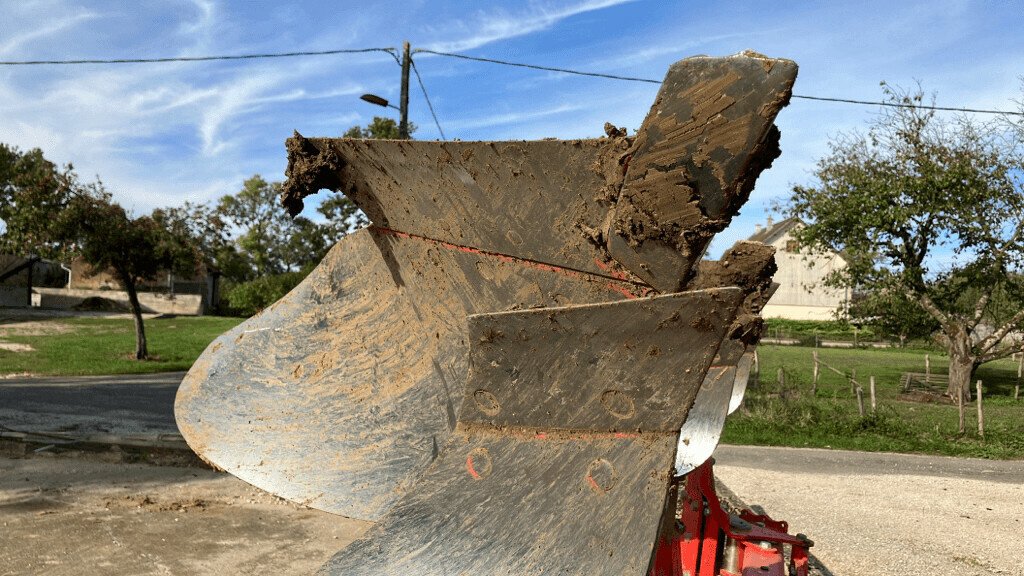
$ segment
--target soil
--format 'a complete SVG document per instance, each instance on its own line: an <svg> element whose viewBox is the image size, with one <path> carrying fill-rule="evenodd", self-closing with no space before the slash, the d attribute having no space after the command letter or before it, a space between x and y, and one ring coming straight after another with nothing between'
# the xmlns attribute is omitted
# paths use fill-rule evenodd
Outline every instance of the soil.
<svg viewBox="0 0 1024 576"><path fill-rule="evenodd" d="M118 576L232 574L311 574L338 550L363 533L370 524L294 505L250 486L233 477L200 467L163 466L125 463L119 453L48 455L44 452L29 458L0 457L0 576L27 575L95 575Z"/></svg>

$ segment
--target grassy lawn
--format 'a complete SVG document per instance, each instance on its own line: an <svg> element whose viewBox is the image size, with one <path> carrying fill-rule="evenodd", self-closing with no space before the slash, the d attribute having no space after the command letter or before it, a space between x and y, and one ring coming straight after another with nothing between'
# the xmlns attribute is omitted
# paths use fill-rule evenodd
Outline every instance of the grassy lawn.
<svg viewBox="0 0 1024 576"><path fill-rule="evenodd" d="M39 375L88 375L144 373L187 370L199 355L214 338L241 322L240 318L180 316L179 317L146 319L145 324L150 360L138 361L133 358L135 346L134 328L132 318L113 318L91 317L39 319L28 322L6 324L0 327L0 342L31 345L32 351L12 351L0 349L0 375L24 373Z"/></svg>
<svg viewBox="0 0 1024 576"><path fill-rule="evenodd" d="M984 439L977 436L977 413L974 401L966 407L966 435L957 435L958 419L956 405L899 401L900 379L903 372L924 372L924 355L929 353L933 373L947 373L947 358L936 351L889 349L818 349L819 359L848 374L853 370L864 389L866 417L860 418L855 397L851 394L848 380L824 368L820 373L817 396L811 397L813 347L759 346L760 383L748 391L744 407L727 420L722 442L745 444L820 447L876 451L913 452L995 458L1024 458L1024 399L1015 402L1013 398L1017 367L1015 361L1003 360L981 366L975 378L983 380L985 429ZM875 376L878 408L871 415L868 394L868 378ZM781 397L777 377L779 367L784 370L786 383Z"/></svg>

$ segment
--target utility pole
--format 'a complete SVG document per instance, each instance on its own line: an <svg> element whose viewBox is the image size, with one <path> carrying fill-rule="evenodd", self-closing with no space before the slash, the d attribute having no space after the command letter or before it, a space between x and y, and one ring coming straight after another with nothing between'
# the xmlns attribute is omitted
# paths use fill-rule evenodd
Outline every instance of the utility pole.
<svg viewBox="0 0 1024 576"><path fill-rule="evenodd" d="M400 114L399 135L401 139L409 139L408 120L409 82L410 66L411 62L410 57L410 43L406 40L403 44L400 107Z"/></svg>

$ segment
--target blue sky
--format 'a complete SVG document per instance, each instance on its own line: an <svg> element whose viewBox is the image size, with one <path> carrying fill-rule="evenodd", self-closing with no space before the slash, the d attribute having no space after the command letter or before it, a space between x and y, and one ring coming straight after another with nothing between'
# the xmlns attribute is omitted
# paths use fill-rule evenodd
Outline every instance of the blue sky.
<svg viewBox="0 0 1024 576"><path fill-rule="evenodd" d="M879 100L881 80L908 87L918 80L943 105L1016 110L1024 74L1024 10L1019 3L1000 1L754 2L581 0L516 2L458 1L299 2L219 0L73 1L23 0L6 4L0 27L0 60L143 58L400 46L403 40L422 48L552 66L660 79L671 62L693 54L727 55L746 49L799 62L798 94ZM0 141L24 148L40 147L53 161L72 163L83 178L99 176L122 204L138 212L235 193L254 172L279 181L285 168L284 139L296 129L308 136L334 136L390 111L361 102L357 96L370 91L398 102L400 69L386 53L225 62L114 65L0 67ZM415 60L447 137L468 140L597 137L606 121L633 129L641 124L658 86L505 67L420 54ZM782 130L782 157L764 174L736 223L716 240L712 254L750 234L773 201L785 197L792 183L806 183L831 134L865 126L876 108L795 100L776 121ZM439 136L414 79L409 110L420 140Z"/></svg>

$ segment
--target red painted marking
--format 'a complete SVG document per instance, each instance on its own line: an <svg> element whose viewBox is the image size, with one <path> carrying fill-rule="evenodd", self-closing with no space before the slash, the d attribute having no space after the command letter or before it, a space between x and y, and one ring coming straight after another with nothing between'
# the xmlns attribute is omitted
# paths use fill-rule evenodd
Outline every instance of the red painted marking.
<svg viewBox="0 0 1024 576"><path fill-rule="evenodd" d="M475 479L480 480L480 475L475 469L473 463L472 455L471 454L467 456L466 465L469 474Z"/></svg>
<svg viewBox="0 0 1024 576"><path fill-rule="evenodd" d="M588 474L587 479L587 480L590 485L595 491L599 493L604 492L601 488L596 482L593 478L593 477Z"/></svg>
<svg viewBox="0 0 1024 576"><path fill-rule="evenodd" d="M620 293L624 295L628 299L637 299L648 294L645 293L640 295L635 294L628 289L622 286L611 283L608 283L607 286L609 289Z"/></svg>
<svg viewBox="0 0 1024 576"><path fill-rule="evenodd" d="M455 244L418 235L377 226L370 226L372 230L384 235L389 235L409 239L421 240L451 250L497 259L502 262L514 264L543 271L556 273L573 278L591 282L599 282L604 281L605 286L610 290L621 294L627 298L635 299L649 294L654 290L645 284L625 278L623 275L609 270L610 275L597 274L554 265L485 250L473 247ZM599 263L604 271L607 266Z"/></svg>
<svg viewBox="0 0 1024 576"><path fill-rule="evenodd" d="M535 435L535 437L538 439L543 440L547 438L547 434L542 432L540 432Z"/></svg>
<svg viewBox="0 0 1024 576"><path fill-rule="evenodd" d="M598 258L594 257L594 262L600 269L612 277L622 281L631 282L631 281L625 273L615 270L609 265Z"/></svg>

